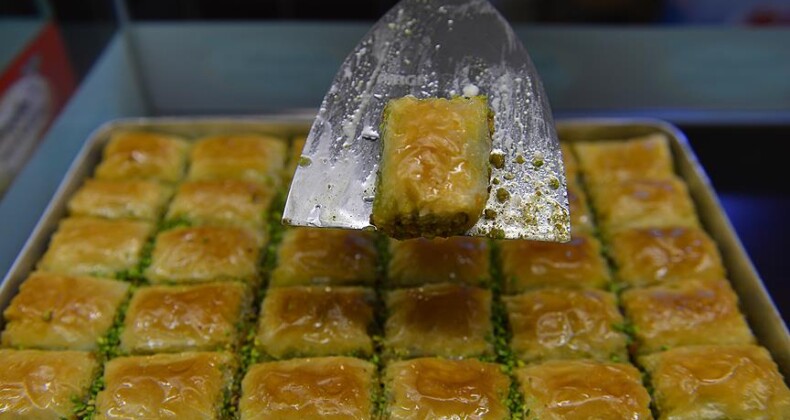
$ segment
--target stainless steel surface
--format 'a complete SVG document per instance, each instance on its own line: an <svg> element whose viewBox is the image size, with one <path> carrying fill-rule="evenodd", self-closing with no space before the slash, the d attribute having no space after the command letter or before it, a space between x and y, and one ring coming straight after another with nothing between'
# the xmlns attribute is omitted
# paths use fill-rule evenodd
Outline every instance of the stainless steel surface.
<svg viewBox="0 0 790 420"><path fill-rule="evenodd" d="M630 119L580 119L559 121L557 127L561 138L568 141L591 140L611 138L626 138L658 131L667 134L670 139L677 172L686 181L704 227L717 243L722 254L728 277L739 296L742 309L760 344L769 349L785 377L790 377L790 336L786 327L722 208L706 174L698 162L683 134L670 124L654 120ZM6 308L22 282L26 278L45 251L50 237L58 222L66 213L66 202L92 172L100 157L102 148L113 131L121 129L149 129L182 135L190 138L221 131L252 131L289 137L306 133L309 125L309 116L278 116L264 116L253 119L215 118L148 118L117 120L103 125L88 138L69 169L38 223L0 286L0 313ZM0 329L3 322L0 317Z"/></svg>
<svg viewBox="0 0 790 420"><path fill-rule="evenodd" d="M441 97L486 95L495 116L493 151L505 155L505 168L492 168L492 176L501 182L491 190L486 207L496 210L496 220L481 219L467 234L483 236L503 233L505 238L520 238L549 241L568 241L570 234L564 172L549 105L536 71L525 49L508 24L489 2L482 0L402 0L373 27L342 64L312 126L304 152L306 164L298 168L287 200L283 221L296 225L358 229L371 228L372 199L375 195L380 148L379 130L383 108L389 99L412 95L419 97ZM511 198L503 203L497 201L496 192L500 187L508 190Z"/></svg>

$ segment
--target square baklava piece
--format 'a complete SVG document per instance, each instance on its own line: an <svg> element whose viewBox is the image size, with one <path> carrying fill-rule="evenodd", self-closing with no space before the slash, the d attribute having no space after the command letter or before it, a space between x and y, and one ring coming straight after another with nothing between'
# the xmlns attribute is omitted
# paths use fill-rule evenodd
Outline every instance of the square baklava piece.
<svg viewBox="0 0 790 420"><path fill-rule="evenodd" d="M672 177L674 172L671 152L668 139L664 134L657 133L649 135L625 140L612 140L581 142L573 144L580 167L587 183L593 185L601 185L633 179L664 179Z"/></svg>
<svg viewBox="0 0 790 420"><path fill-rule="evenodd" d="M370 356L373 351L373 343L369 333L374 321L374 306L375 294L372 289L357 287L302 286L269 289L262 305L256 342L264 353L274 358L280 358L298 356L314 356L347 355Z"/></svg>
<svg viewBox="0 0 790 420"><path fill-rule="evenodd" d="M640 358L640 362L648 372L653 389L653 397L661 419L790 419L790 391L767 350L753 345L732 346L692 346L673 349Z"/></svg>
<svg viewBox="0 0 790 420"><path fill-rule="evenodd" d="M377 277L377 268L378 260L375 236L369 232L349 230L309 228L291 228L285 232L277 253L277 264L272 273L271 286L310 285L362 285L373 286Z"/></svg>
<svg viewBox="0 0 790 420"><path fill-rule="evenodd" d="M52 238L47 251L38 265L38 269L45 271L76 275L113 276L121 272L134 269L138 266L144 246L155 228L151 223L141 221L121 220L110 220L86 217L73 217L62 220Z"/></svg>
<svg viewBox="0 0 790 420"><path fill-rule="evenodd" d="M186 182L181 184L169 208L167 215L167 220L184 220L193 225L234 226L248 227L254 229L262 229L266 227L266 214L272 202L275 192L271 187L257 183L233 180L224 180L220 181L204 181Z"/></svg>
<svg viewBox="0 0 790 420"><path fill-rule="evenodd" d="M239 326L250 306L252 298L248 285L237 282L220 282L204 284L183 286L151 286L138 289L131 300L125 316L120 348L125 353L148 353L171 352L194 350L208 350L233 349L239 338Z"/></svg>
<svg viewBox="0 0 790 420"><path fill-rule="evenodd" d="M78 277L48 273L39 272L31 274L22 284L20 290L3 313L7 324L2 334L2 346L30 348L83 350L96 350L97 340L108 332L114 321L119 307L125 298L129 289L129 284L120 281L88 277Z"/></svg>
<svg viewBox="0 0 790 420"><path fill-rule="evenodd" d="M660 180L634 180L617 183L609 184L591 191L592 202L597 214L602 230L608 235L620 230L631 228L660 227L699 227L694 205L684 182L676 177Z"/></svg>
<svg viewBox="0 0 790 420"><path fill-rule="evenodd" d="M386 367L384 380L387 402L387 416L391 419L470 419L474 418L497 419L510 419L510 412L505 402L508 396L511 381L499 365L479 361L474 359L462 360L451 360L436 358L421 358L391 363Z"/></svg>
<svg viewBox="0 0 790 420"><path fill-rule="evenodd" d="M204 227L173 228L157 235L151 259L151 264L145 271L145 277L154 283L179 283L202 282L220 280L238 280L253 284L259 280L258 269L261 257L261 248L264 243L261 234L247 229L231 227Z"/></svg>
<svg viewBox="0 0 790 420"><path fill-rule="evenodd" d="M176 136L150 132L122 132L113 135L103 152L103 158L96 170L96 179L109 180L147 179L171 183L179 181L183 176L189 146L187 142Z"/></svg>
<svg viewBox="0 0 790 420"><path fill-rule="evenodd" d="M603 288L610 282L610 274L605 260L601 253L601 246L596 238L588 234L578 233L572 237L571 242L563 243L518 240L504 241L500 242L503 275L505 280L505 291L511 294L544 287L579 288Z"/></svg>
<svg viewBox="0 0 790 420"><path fill-rule="evenodd" d="M17 419L67 419L76 418L74 413L77 404L88 397L89 388L99 366L92 353L79 351L49 351L0 349L0 418Z"/></svg>
<svg viewBox="0 0 790 420"><path fill-rule="evenodd" d="M709 344L748 344L754 342L754 338L743 316L738 310L738 298L726 280L699 280L687 279L644 288L637 288L626 290L621 297L626 316L630 319L634 326L638 353L644 354L678 346Z"/></svg>
<svg viewBox="0 0 790 420"><path fill-rule="evenodd" d="M193 352L194 353L164 354L145 356L121 357L110 360L104 367L104 389L96 396L96 413L99 418L129 418L142 419L165 418L192 419L210 419L219 418L225 394L229 393L236 366L233 356L227 353Z"/></svg>
<svg viewBox="0 0 790 420"><path fill-rule="evenodd" d="M399 239L422 237L461 235L471 228L481 216L489 196L490 158L492 144L493 118L485 96L423 99L407 96L389 101L384 110L381 129L382 148L377 188L371 218L372 224L389 236Z"/></svg>
<svg viewBox="0 0 790 420"><path fill-rule="evenodd" d="M515 375L519 383L529 415L527 418L580 420L595 419L651 419L650 397L642 382L642 376L636 368L627 364L595 361L591 360L556 360L517 369Z"/></svg>
<svg viewBox="0 0 790 420"><path fill-rule="evenodd" d="M287 143L282 139L265 135L249 134L240 134L209 137L197 141L192 150L190 167L188 179L194 181L232 179L263 183L272 186L280 186L287 152Z"/></svg>
<svg viewBox="0 0 790 420"><path fill-rule="evenodd" d="M120 181L91 180L86 181L83 185L74 195L68 203L68 209L71 216L90 216L111 219L136 219L150 221L157 221L163 213L167 203L172 194L172 187L155 181L136 180Z"/></svg>
<svg viewBox="0 0 790 420"><path fill-rule="evenodd" d="M618 309L615 295L599 290L542 289L515 296L507 296L503 298L512 335L510 346L516 356L522 361L529 362L552 359L566 359L589 358L601 360L627 360L627 336L615 326L623 323L623 318Z"/></svg>
<svg viewBox="0 0 790 420"><path fill-rule="evenodd" d="M641 228L624 230L611 235L607 250L617 269L616 276L619 281L627 285L640 287L670 281L690 279L719 279L725 277L725 271L716 244L702 229L693 227L668 227L664 228Z"/></svg>
<svg viewBox="0 0 790 420"><path fill-rule="evenodd" d="M476 237L452 237L431 239L421 238L400 241L390 240L389 246L388 281L390 286L397 287L417 286L423 284L449 282L476 285L487 285L490 281L490 248L487 239Z"/></svg>
<svg viewBox="0 0 790 420"><path fill-rule="evenodd" d="M386 321L384 343L385 353L388 358L404 358L420 356L439 356L452 358L463 357L471 357L492 354L493 348L489 339L493 333L491 319L491 306L492 296L489 290L465 285L447 284L435 284L416 288L395 290L387 293L385 300L388 317Z"/></svg>
<svg viewBox="0 0 790 420"><path fill-rule="evenodd" d="M368 361L347 357L325 357L262 363L254 365L250 368L242 382L242 393L239 406L242 419L267 419L290 420L317 419L374 419L373 397L377 394L376 366Z"/></svg>

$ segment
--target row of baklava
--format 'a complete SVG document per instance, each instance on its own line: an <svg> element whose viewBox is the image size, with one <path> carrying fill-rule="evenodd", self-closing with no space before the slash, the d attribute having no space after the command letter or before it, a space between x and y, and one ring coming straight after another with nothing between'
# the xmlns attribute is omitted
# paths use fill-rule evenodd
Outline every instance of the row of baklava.
<svg viewBox="0 0 790 420"><path fill-rule="evenodd" d="M631 352L635 362L646 372L654 406L660 418L672 419L721 418L790 418L790 392L769 353L758 345L738 307L738 299L730 285L716 244L701 227L687 185L675 174L670 145L664 134L654 134L634 139L575 143L569 157L578 159L578 168L590 197L607 254L613 264L613 277L618 289L624 289L619 298L633 342Z"/></svg>

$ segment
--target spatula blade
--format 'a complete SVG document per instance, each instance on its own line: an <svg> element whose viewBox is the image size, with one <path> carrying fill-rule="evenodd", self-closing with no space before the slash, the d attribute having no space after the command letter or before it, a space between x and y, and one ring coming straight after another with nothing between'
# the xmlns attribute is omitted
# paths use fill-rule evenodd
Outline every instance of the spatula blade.
<svg viewBox="0 0 790 420"><path fill-rule="evenodd" d="M290 225L355 229L372 229L370 222L380 154L378 129L384 107L389 99L410 95L418 97L441 97L486 95L495 117L492 154L502 154L503 167L492 166L491 189L486 208L494 211L494 219L482 217L467 235L564 242L570 240L570 231L566 184L560 150L549 105L536 71L525 49L503 17L486 0L403 0L378 21L345 60L322 104L310 132L286 202L283 222Z"/></svg>

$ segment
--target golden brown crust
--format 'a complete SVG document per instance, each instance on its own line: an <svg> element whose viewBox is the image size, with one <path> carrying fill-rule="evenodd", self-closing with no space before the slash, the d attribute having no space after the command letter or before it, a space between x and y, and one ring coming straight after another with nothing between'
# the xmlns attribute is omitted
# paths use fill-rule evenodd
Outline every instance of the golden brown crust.
<svg viewBox="0 0 790 420"><path fill-rule="evenodd" d="M33 274L22 283L20 290L3 313L7 323L2 335L2 346L51 349L96 350L98 338L105 334L112 324L119 306L126 296L129 285L120 281L86 277L78 277L38 272Z"/></svg>
<svg viewBox="0 0 790 420"><path fill-rule="evenodd" d="M96 170L95 177L98 179L113 180L146 179L174 183L182 178L186 162L188 143L179 137L151 132L122 132L113 135L103 152L103 158Z"/></svg>
<svg viewBox="0 0 790 420"><path fill-rule="evenodd" d="M263 363L252 366L243 380L240 407L241 419L279 419L283 420L324 419L372 419L372 391L375 386L376 366L366 361L347 357L325 357L327 358L295 359L286 361Z"/></svg>
<svg viewBox="0 0 790 420"><path fill-rule="evenodd" d="M292 228L285 232L277 254L277 265L272 274L271 286L314 285L373 285L376 279L378 258L374 235L369 232L332 229L302 228Z"/></svg>
<svg viewBox="0 0 790 420"><path fill-rule="evenodd" d="M212 419L218 417L224 391L229 388L235 363L231 355L224 353L205 353L162 354L149 356L119 357L107 362L104 371L104 389L97 395L96 402L97 419L155 418L192 419Z"/></svg>
<svg viewBox="0 0 790 420"><path fill-rule="evenodd" d="M632 228L663 227L700 227L693 203L684 182L676 177L660 180L633 180L603 185L591 185L590 190L592 199L602 230L607 234L612 234L617 231Z"/></svg>
<svg viewBox="0 0 790 420"><path fill-rule="evenodd" d="M649 406L650 396L642 384L641 375L637 369L627 364L601 362L589 360L575 360L561 361L557 360L517 369L515 374L525 398L525 403L531 415L543 420L566 419L653 419Z"/></svg>
<svg viewBox="0 0 790 420"><path fill-rule="evenodd" d="M626 290L622 296L622 303L626 313L636 327L636 336L639 353L651 353L666 347L706 344L748 344L754 342L754 338L742 315L738 310L737 297L726 280L697 280L687 279L645 288Z"/></svg>
<svg viewBox="0 0 790 420"><path fill-rule="evenodd" d="M517 357L526 362L553 359L565 359L592 358L600 360L627 360L626 336L613 327L624 322L618 310L614 294L597 290L580 290L544 289L515 296L503 297L512 334L511 346Z"/></svg>
<svg viewBox="0 0 790 420"><path fill-rule="evenodd" d="M149 353L202 350L232 349L238 338L238 325L251 299L249 287L237 281L186 286L154 286L141 288L134 295L126 312L120 346L121 350L127 353Z"/></svg>
<svg viewBox="0 0 790 420"><path fill-rule="evenodd" d="M459 235L470 229L481 216L489 195L489 157L491 150L490 113L486 98L481 96L471 98L457 97L451 99L435 98L417 99L413 95L389 101L384 112L382 127L382 153L378 183L371 219L372 224L388 235L398 239Z"/></svg>
<svg viewBox="0 0 790 420"><path fill-rule="evenodd" d="M159 182L139 180L117 181L110 181L89 179L84 184L74 195L68 203L69 213L73 216L89 216L113 219L137 219L149 221L156 221L162 214L167 202L172 194L172 188Z"/></svg>
<svg viewBox="0 0 790 420"><path fill-rule="evenodd" d="M287 287L270 289L262 305L258 328L257 341L264 352L272 357L279 358L296 355L305 356L320 356L354 354L367 357L373 353L373 342L367 331L374 320L374 292L370 289L354 287L339 287L317 286L315 287Z"/></svg>
<svg viewBox="0 0 790 420"><path fill-rule="evenodd" d="M503 402L507 397L510 384L510 380L502 371L499 365L481 362L475 359L461 360L450 360L434 358L422 358L392 363L387 366L385 377L385 387L389 392L388 416L392 419L418 419L435 418L448 419L453 418L508 419L510 415L508 408Z"/></svg>
<svg viewBox="0 0 790 420"><path fill-rule="evenodd" d="M388 268L388 280L390 285L395 287L414 286L429 283L449 282L476 285L486 285L490 280L490 250L486 239L471 237L451 237L430 239L420 238L402 241L393 240L389 241L390 257Z"/></svg>
<svg viewBox="0 0 790 420"><path fill-rule="evenodd" d="M669 227L665 228L645 228L624 230L611 236L609 244L609 253L617 268L617 279L631 286L646 286L661 282L690 279L715 279L724 278L725 272L716 244L702 229L691 227Z"/></svg>
<svg viewBox="0 0 790 420"><path fill-rule="evenodd" d="M86 217L71 217L61 221L50 242L49 248L38 265L38 270L75 275L96 275L113 276L120 271L132 269L138 264L144 245L153 231L153 225L147 222L123 220L109 220Z"/></svg>
<svg viewBox="0 0 790 420"><path fill-rule="evenodd" d="M91 353L78 351L49 351L0 349L0 404L0 418L21 419L46 419L73 418L74 399L80 401L86 397L90 384L99 365Z"/></svg>
<svg viewBox="0 0 790 420"><path fill-rule="evenodd" d="M180 283L203 282L221 280L241 280L247 282L256 282L258 278L258 266L263 241L258 233L242 228L224 227L207 227L176 228L160 233L157 237L152 256L152 262L145 272L146 278L155 283L170 282Z"/></svg>
<svg viewBox="0 0 790 420"><path fill-rule="evenodd" d="M583 142L574 143L574 148L579 161L580 168L587 182L591 184L605 184L634 179L665 179L673 176L673 164L668 139L664 134L656 133L650 135L624 140L618 140Z"/></svg>
<svg viewBox="0 0 790 420"><path fill-rule="evenodd" d="M567 243L559 243L516 240L500 242L503 274L505 278L505 291L511 294L544 287L579 288L604 288L611 279L606 263L601 253L601 246L597 239L587 234L578 233Z"/></svg>
<svg viewBox="0 0 790 420"><path fill-rule="evenodd" d="M490 318L492 294L489 290L464 285L444 284L437 284L416 288L391 291L385 297L389 317L386 322L384 343L386 356L397 358L423 356L468 357L489 354L493 351L491 343L487 339L494 333Z"/></svg>
<svg viewBox="0 0 790 420"><path fill-rule="evenodd" d="M273 188L256 183L233 180L186 182L181 184L169 208L167 215L167 219L185 219L193 224L202 225L248 227L254 229L263 229L265 225L265 215L274 197L275 192Z"/></svg>
<svg viewBox="0 0 790 420"><path fill-rule="evenodd" d="M279 138L261 135L246 134L207 137L198 141L192 149L191 162L188 179L193 181L231 179L263 183L279 187L284 168L287 150L287 143Z"/></svg>
<svg viewBox="0 0 790 420"><path fill-rule="evenodd" d="M640 362L649 373L654 390L653 395L661 418L688 420L706 418L751 419L790 419L790 392L770 355L764 348L750 345L738 346L693 346L673 349L641 358Z"/></svg>

